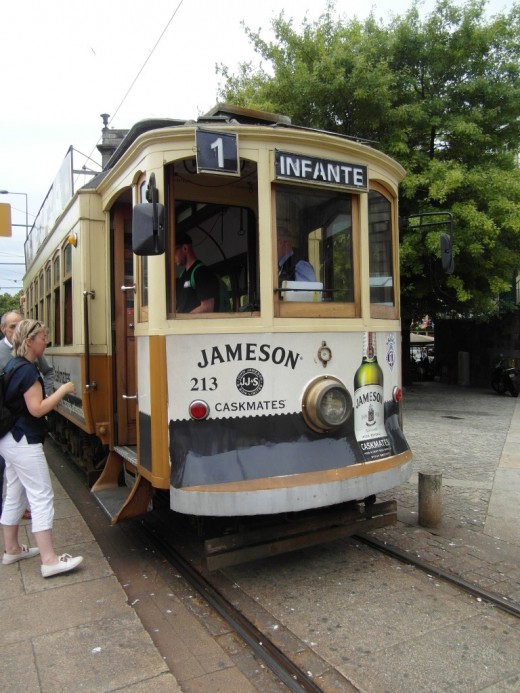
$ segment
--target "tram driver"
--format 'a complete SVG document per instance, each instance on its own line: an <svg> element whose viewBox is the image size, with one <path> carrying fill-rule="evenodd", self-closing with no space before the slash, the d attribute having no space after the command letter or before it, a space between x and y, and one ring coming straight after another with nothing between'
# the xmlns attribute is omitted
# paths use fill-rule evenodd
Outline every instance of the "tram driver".
<svg viewBox="0 0 520 693"><path fill-rule="evenodd" d="M307 260L299 258L297 249L295 247L296 238L284 227L279 227L277 233L278 270L279 284L280 288L283 281L312 282L316 282L316 277L315 272L312 266Z"/></svg>
<svg viewBox="0 0 520 693"><path fill-rule="evenodd" d="M189 234L182 232L176 235L175 248L175 265L184 268L176 283L176 299L177 313L209 313L218 311L219 295L219 283L217 278L210 269L199 260L194 252L192 240Z"/></svg>

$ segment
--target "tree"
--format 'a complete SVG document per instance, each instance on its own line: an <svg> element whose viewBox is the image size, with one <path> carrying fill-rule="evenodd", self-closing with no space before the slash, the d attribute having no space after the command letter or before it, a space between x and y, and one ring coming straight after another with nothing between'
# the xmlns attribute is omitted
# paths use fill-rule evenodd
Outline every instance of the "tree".
<svg viewBox="0 0 520 693"><path fill-rule="evenodd" d="M20 302L22 290L15 295L11 295L7 293L0 295L0 317L6 313L12 311L20 311ZM0 336L1 339L1 333Z"/></svg>
<svg viewBox="0 0 520 693"><path fill-rule="evenodd" d="M401 217L415 216L424 212L451 211L454 221L455 273L447 276L440 269L439 235L448 229L420 224L415 218L401 233L402 304L407 320L447 313L483 317L496 313L499 294L509 290L515 273L520 267L520 172L517 159L520 148L520 5L514 4L509 12L486 19L484 0L469 0L461 6L447 0L439 0L431 14L421 19L416 1L404 16L396 16L386 25L370 16L366 21L334 19L335 3L329 1L320 19L312 24L304 20L298 33L282 13L272 22L275 40L267 44L258 33L245 29L257 52L270 69L242 63L236 76L221 65L218 69L224 80L219 97L242 106L285 113L298 125L319 128L369 141L400 162L408 172L400 190Z"/></svg>

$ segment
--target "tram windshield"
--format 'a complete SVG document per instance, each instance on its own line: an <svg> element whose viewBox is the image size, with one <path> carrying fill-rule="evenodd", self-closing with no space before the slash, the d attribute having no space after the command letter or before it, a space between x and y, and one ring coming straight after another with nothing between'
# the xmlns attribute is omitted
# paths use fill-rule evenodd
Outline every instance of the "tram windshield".
<svg viewBox="0 0 520 693"><path fill-rule="evenodd" d="M341 193L290 186L280 186L276 191L276 210L278 265L278 289L281 301L320 302L335 302L350 303L354 301L355 284L354 280L352 208L352 196Z"/></svg>
<svg viewBox="0 0 520 693"><path fill-rule="evenodd" d="M232 313L245 316L260 312L261 269L265 278L269 274L260 260L258 176L257 163L241 159L240 176L216 175L198 172L193 157L176 162L165 169L166 236L167 307L169 317L183 317L191 313ZM276 317L357 317L361 314L362 274L360 193L318 186L277 182L273 185L269 218L273 221L272 242L273 293ZM375 183L368 195L368 261L371 317L396 318L395 275L396 260L393 238L393 199L382 185ZM215 296L204 309L201 297L204 291ZM178 238L188 238L189 246L178 252ZM193 292L197 292L197 305L191 303ZM197 268L190 271L197 260Z"/></svg>

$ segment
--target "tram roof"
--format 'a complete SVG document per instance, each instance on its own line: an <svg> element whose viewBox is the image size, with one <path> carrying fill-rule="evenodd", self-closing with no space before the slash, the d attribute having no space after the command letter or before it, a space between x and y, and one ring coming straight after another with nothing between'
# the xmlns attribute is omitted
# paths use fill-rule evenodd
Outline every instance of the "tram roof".
<svg viewBox="0 0 520 693"><path fill-rule="evenodd" d="M354 137L335 132L301 126L294 125L289 116L259 110L249 109L225 103L219 103L206 113L195 120L185 120L166 118L143 119L132 126L128 131L100 174L84 185L84 188L95 188L131 145L139 136L147 132L164 128L195 126L201 124L220 124L255 125L274 128L278 127L295 129L312 132L319 132L358 142L372 147L378 143L366 139Z"/></svg>

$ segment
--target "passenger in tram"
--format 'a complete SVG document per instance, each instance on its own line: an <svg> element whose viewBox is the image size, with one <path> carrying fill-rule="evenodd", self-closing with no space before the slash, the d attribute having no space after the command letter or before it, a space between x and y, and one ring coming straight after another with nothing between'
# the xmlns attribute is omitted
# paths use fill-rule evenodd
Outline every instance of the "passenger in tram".
<svg viewBox="0 0 520 693"><path fill-rule="evenodd" d="M298 258L298 252L294 244L295 239L286 228L278 228L277 237L278 266L279 284L280 288L283 281L317 282L315 272L311 264L306 260Z"/></svg>
<svg viewBox="0 0 520 693"><path fill-rule="evenodd" d="M4 544L3 565L10 565L39 554L41 559L41 573L44 578L70 571L78 566L83 560L82 556L73 557L68 554L57 555L53 547L52 532L54 512L54 495L43 444L47 432L46 415L59 404L66 395L75 393L75 385L70 381L63 384L49 396L45 397L43 380L36 364L47 346L48 336L46 327L39 321L26 319L19 322L13 336L13 349L17 358L25 363L12 375L6 394L6 403L17 406L22 411L10 432L0 439L0 451L6 462L7 491L0 521L2 525ZM32 514L32 531L38 548L29 548L19 543L19 523L26 507L26 498L30 503ZM7 371L16 365L17 359L13 358L6 366Z"/></svg>
<svg viewBox="0 0 520 693"><path fill-rule="evenodd" d="M180 233L176 235L175 256L175 265L185 268L176 283L176 299L177 313L207 313L219 311L219 280L208 267L199 261L194 251L191 237L186 233Z"/></svg>

